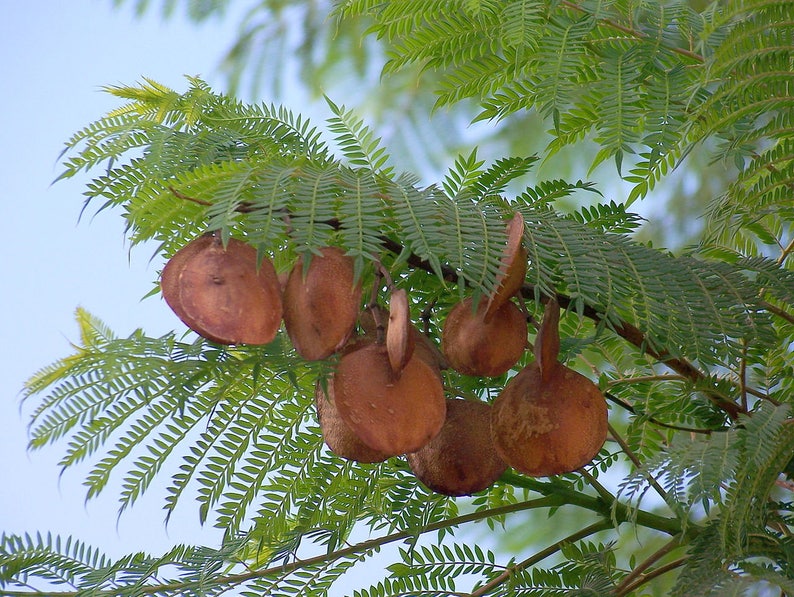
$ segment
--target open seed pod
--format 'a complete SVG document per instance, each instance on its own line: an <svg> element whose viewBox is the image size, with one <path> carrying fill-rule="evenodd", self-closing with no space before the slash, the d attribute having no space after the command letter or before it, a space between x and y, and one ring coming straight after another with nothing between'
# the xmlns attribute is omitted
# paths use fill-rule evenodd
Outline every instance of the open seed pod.
<svg viewBox="0 0 794 597"><path fill-rule="evenodd" d="M265 257L258 265L256 250L240 240L230 239L225 249L219 235L208 234L192 241L175 254L164 268L161 279L161 286L165 300L186 325L207 339L224 344L266 344L273 340L280 326L282 311L281 297L276 273L271 261Z"/></svg>
<svg viewBox="0 0 794 597"><path fill-rule="evenodd" d="M531 476L549 476L573 471L593 460L607 438L607 407L604 397L595 384L584 376L558 362L559 338L557 327L559 308L555 301L547 306L541 329L535 344L535 354L542 357L526 367L510 380L494 402L491 419L491 430L496 451L512 468Z"/></svg>
<svg viewBox="0 0 794 597"><path fill-rule="evenodd" d="M393 374L385 345L370 342L361 348L344 354L340 359L334 377L335 403L341 417L359 438L371 448L391 456L417 451L437 434L443 425L446 408L441 379L433 368L417 357L412 357L405 366L400 377L396 378Z"/></svg>
<svg viewBox="0 0 794 597"><path fill-rule="evenodd" d="M508 467L495 451L490 430L491 405L487 403L454 399L446 399L446 420L438 435L418 451L406 455L410 468L421 482L435 492L451 496L470 495L490 487Z"/></svg>
<svg viewBox="0 0 794 597"><path fill-rule="evenodd" d="M527 329L525 316L516 305L508 301L493 313L492 318L486 322L484 316L487 307L482 301L475 312L472 308L472 298L467 298L453 307L446 318L443 329L441 347L451 367L463 374L477 376L498 376L509 370L521 357L527 345Z"/></svg>
<svg viewBox="0 0 794 597"><path fill-rule="evenodd" d="M322 255L313 255L305 272L303 258L299 259L290 272L283 294L285 328L296 351L306 360L323 360L341 348L354 330L359 311L362 291L360 285L354 283L354 269L353 260L336 247L326 247L321 250Z"/></svg>
<svg viewBox="0 0 794 597"><path fill-rule="evenodd" d="M390 365L395 376L399 377L413 353L415 345L415 339L412 333L412 326L407 295L405 289L396 289L391 292L388 320L388 326L386 332L386 344Z"/></svg>
<svg viewBox="0 0 794 597"><path fill-rule="evenodd" d="M423 360L438 372L450 367L446 358L433 340L411 323L409 327L410 336L409 343L414 345L412 354ZM363 310L359 317L359 322L363 335L377 340L379 325L382 338L388 338L390 315L389 311L378 305Z"/></svg>
<svg viewBox="0 0 794 597"><path fill-rule="evenodd" d="M497 285L496 289L489 299L484 318L486 322L490 321L498 309L520 290L525 280L527 269L528 254L522 243L524 230L524 219L520 212L516 212L508 224L507 229L508 240L502 260L499 276L496 281Z"/></svg>
<svg viewBox="0 0 794 597"><path fill-rule="evenodd" d="M206 233L193 240L176 252L166 263L162 271L160 283L162 295L168 305L184 323L187 317L180 300L180 276L186 262L197 253L204 250L214 242L215 233Z"/></svg>
<svg viewBox="0 0 794 597"><path fill-rule="evenodd" d="M552 373L557 368L560 348L559 324L560 316L560 307L555 296L546 303L546 305L533 348L535 360L541 372L541 377L544 382L549 380Z"/></svg>
<svg viewBox="0 0 794 597"><path fill-rule="evenodd" d="M362 442L343 420L339 414L334 402L333 378L329 378L326 384L322 384L319 380L315 385L315 403L324 442L333 453L343 458L363 463L371 463L380 462L387 459L387 455L371 448ZM327 395L324 389L324 385L327 390Z"/></svg>

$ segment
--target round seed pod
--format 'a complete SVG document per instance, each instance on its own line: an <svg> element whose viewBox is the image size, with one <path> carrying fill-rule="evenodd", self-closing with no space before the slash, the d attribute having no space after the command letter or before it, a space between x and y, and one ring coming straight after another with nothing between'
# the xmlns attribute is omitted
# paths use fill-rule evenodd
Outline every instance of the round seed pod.
<svg viewBox="0 0 794 597"><path fill-rule="evenodd" d="M258 265L256 250L240 240L230 239L225 249L219 236L212 234L197 238L175 254L163 270L161 287L167 303L186 325L207 339L223 344L266 344L273 340L280 326L282 313L281 297L276 273L271 261L266 258Z"/></svg>
<svg viewBox="0 0 794 597"><path fill-rule="evenodd" d="M384 461L388 456L364 444L342 419L334 403L333 377L323 384L319 381L315 384L315 404L324 442L333 453L343 458L363 463L372 463Z"/></svg>
<svg viewBox="0 0 794 597"><path fill-rule="evenodd" d="M353 260L336 247L326 247L321 250L321 255L313 255L305 272L303 258L299 259L290 272L283 294L285 328L296 351L306 360L321 360L327 358L343 346L354 330L360 307L362 288L354 282L354 267Z"/></svg>
<svg viewBox="0 0 794 597"><path fill-rule="evenodd" d="M500 271L496 281L497 285L496 289L489 299L484 318L486 322L490 321L497 310L521 289L526 278L528 254L526 249L523 245L524 221L523 216L517 211L508 224L507 229L508 240L502 259Z"/></svg>
<svg viewBox="0 0 794 597"><path fill-rule="evenodd" d="M525 316L516 305L508 301L495 311L490 321L486 322L484 318L485 306L481 302L476 312L472 308L472 299L468 298L453 307L446 318L442 333L441 348L451 367L463 374L475 376L497 376L506 372L518 362L527 346L527 328Z"/></svg>
<svg viewBox="0 0 794 597"><path fill-rule="evenodd" d="M446 408L441 379L433 368L418 358L412 357L405 366L400 377L396 378L393 374L385 345L370 343L361 348L343 355L340 359L334 377L335 404L343 420L366 445L390 456L413 452L419 449L434 437L443 425Z"/></svg>
<svg viewBox="0 0 794 597"><path fill-rule="evenodd" d="M406 455L410 468L422 483L435 492L450 496L470 495L490 487L508 467L495 451L490 430L491 405L487 403L447 398L445 422L439 434L418 451Z"/></svg>
<svg viewBox="0 0 794 597"><path fill-rule="evenodd" d="M511 379L493 403L491 429L495 450L506 463L521 472L531 476L550 476L573 471L587 464L596 456L607 437L607 407L604 397L595 384L579 373L559 363L550 370L545 381L537 363L533 362Z"/></svg>

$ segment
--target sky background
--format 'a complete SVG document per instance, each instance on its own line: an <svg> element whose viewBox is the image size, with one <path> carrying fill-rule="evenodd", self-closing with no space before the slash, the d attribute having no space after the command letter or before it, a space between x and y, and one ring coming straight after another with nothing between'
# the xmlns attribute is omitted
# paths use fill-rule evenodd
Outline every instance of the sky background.
<svg viewBox="0 0 794 597"><path fill-rule="evenodd" d="M2 266L0 368L0 531L6 533L51 532L84 540L114 557L141 550L157 555L177 543L217 545L220 537L216 529L199 527L197 509L187 504L163 527L162 494L155 489L144 495L134 508L117 518L116 485L86 504L82 481L87 468L69 470L59 477L64 442L29 453L27 426L35 401L20 407L23 384L35 371L71 353L70 341L79 339L73 313L79 305L100 318L122 337L140 326L153 336L182 326L159 297L143 300L162 265L145 245L131 250L125 242L120 212L104 212L93 218L91 210L78 222L87 175L51 184L61 171L59 155L70 136L119 105L119 100L99 90L104 85L132 84L147 76L180 91L186 88L183 74L200 75L220 91L224 82L217 65L234 37L238 17L208 21L199 27L179 14L164 23L156 10L138 20L129 7L113 10L111 0L27 0L4 2L0 27L0 70L4 87L0 96L0 178L3 182L0 217L4 229L0 260Z"/></svg>

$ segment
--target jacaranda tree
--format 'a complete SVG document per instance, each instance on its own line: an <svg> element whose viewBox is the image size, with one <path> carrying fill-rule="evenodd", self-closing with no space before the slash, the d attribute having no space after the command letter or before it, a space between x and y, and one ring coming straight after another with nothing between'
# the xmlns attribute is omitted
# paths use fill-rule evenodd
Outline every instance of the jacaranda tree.
<svg viewBox="0 0 794 597"><path fill-rule="evenodd" d="M197 507L201 520L224 530L221 546L178 546L161 555L134 553L113 561L74 537L4 535L0 541L0 595L340 595L353 578L356 596L707 595L794 594L794 421L794 309L794 3L782 0L712 2L519 0L391 1L347 0L328 7L322 18L348 42L357 31L384 51L383 83L410 70L420 73L417 86L434 91L438 112L466 105L472 121L489 121L515 138L540 136L525 126L527 113L543 119L550 141L539 154L488 156L468 147L431 185L393 166L388 148L352 107L328 97L329 120L315 127L291 105L246 104L192 76L181 91L155 81L106 88L120 106L77 133L67 143L61 180L89 170L95 174L85 191L88 208L116 210L125 219L131 244L147 242L171 271L152 281L188 327L154 338L141 329L121 338L90 313L77 311L80 338L73 353L34 374L24 389L32 414L30 447L64 445L63 468L88 461L87 497L99 495L114 475L121 477L120 510L130 507L153 485L166 486L165 521L178 508ZM424 394L465 402L492 407L533 368L540 373L518 393L523 400L545 391L548 403L506 412L459 427L457 451L478 442L521 447L524 435L544 438L521 458L540 460L590 432L591 414L561 415L586 387L608 406L601 440L585 462L537 470L510 458L493 485L459 496L417 479L417 454L440 430L427 428L422 445L387 449L428 422ZM355 289L353 328L317 359L308 357L283 311L297 304L286 275L306 281L329 247L346 256ZM632 203L662 201L671 176L704 156L725 170L724 185L712 196L689 197L703 225L698 242L676 253L637 240ZM244 290L259 284L272 262L281 310L255 293L248 303L278 316L273 339L246 335L261 311L240 313L232 246L254 258ZM335 394L344 428L384 457L364 462L336 455L317 414ZM576 180L537 178L537 164L572 146L591 158ZM453 354L504 307L520 315L476 350L465 368ZM293 315L320 335L344 316L335 295ZM626 194L608 197L587 180L589 168L612 162ZM499 371L476 368L493 352L504 351L519 329L518 358ZM355 409L354 398L377 410L385 394L398 412L410 397L412 407L370 428L377 417ZM449 329L450 313L470 297L472 327L456 337ZM440 467L456 452L440 449L421 466ZM551 382L573 370L584 379L562 389ZM481 468L479 447L454 466ZM423 349L423 358L421 383L408 372ZM318 286L338 288L341 274L330 274Z"/></svg>

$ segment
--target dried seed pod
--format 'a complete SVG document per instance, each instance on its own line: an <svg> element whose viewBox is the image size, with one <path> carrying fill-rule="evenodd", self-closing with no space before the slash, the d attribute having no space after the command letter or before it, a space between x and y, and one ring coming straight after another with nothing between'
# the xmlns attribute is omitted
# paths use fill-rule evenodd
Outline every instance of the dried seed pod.
<svg viewBox="0 0 794 597"><path fill-rule="evenodd" d="M266 258L258 264L256 250L238 239L230 239L225 248L218 234L210 234L197 238L175 254L163 270L161 286L165 300L185 324L203 337L222 344L266 344L273 340L280 326L282 311L281 297L276 273L271 261Z"/></svg>
<svg viewBox="0 0 794 597"><path fill-rule="evenodd" d="M414 325L410 325L409 329L411 337L409 341L414 345L413 353L423 360L437 371L449 368L449 363L434 341L421 331ZM389 311L379 305L363 310L359 317L359 322L363 335L377 341L379 330L382 337L387 338L390 316Z"/></svg>
<svg viewBox="0 0 794 597"><path fill-rule="evenodd" d="M341 348L353 332L359 311L362 291L360 285L354 282L354 261L335 246L321 249L321 255L313 255L305 272L302 257L292 268L283 292L285 327L292 343L298 353L306 360L323 360Z"/></svg>
<svg viewBox="0 0 794 597"><path fill-rule="evenodd" d="M490 487L508 467L495 451L490 430L491 404L466 400L446 399L446 421L438 435L418 451L406 455L410 468L421 482L435 492L451 496L470 495Z"/></svg>
<svg viewBox="0 0 794 597"><path fill-rule="evenodd" d="M472 308L472 299L468 298L454 306L445 320L442 336L441 348L452 368L466 375L481 376L498 376L509 370L521 357L527 345L527 329L525 317L518 307L511 302L506 302L494 312L490 321L486 322L484 318L485 305L481 302L476 312Z"/></svg>
<svg viewBox="0 0 794 597"><path fill-rule="evenodd" d="M555 296L546 303L542 320L535 340L533 352L544 382L548 380L552 371L557 367L560 347L559 325L560 313L560 308Z"/></svg>
<svg viewBox="0 0 794 597"><path fill-rule="evenodd" d="M493 403L491 429L496 452L514 469L531 476L549 476L573 471L587 464L596 456L607 438L607 408L605 400L598 388L586 377L559 363L553 367L544 382L539 365L534 361L511 379Z"/></svg>
<svg viewBox="0 0 794 597"><path fill-rule="evenodd" d="M197 253L205 249L215 241L215 234L210 232L203 235L193 240L176 252L166 263L162 271L160 283L162 295L168 305L182 321L186 322L187 315L182 306L179 295L180 293L179 282L181 274L186 262Z"/></svg>
<svg viewBox="0 0 794 597"><path fill-rule="evenodd" d="M371 463L380 462L387 459L389 456L367 446L348 426L339 414L334 402L333 378L332 377L323 385L319 379L315 386L315 403L324 441L330 450L335 454L346 459L364 463Z"/></svg>
<svg viewBox="0 0 794 597"><path fill-rule="evenodd" d="M340 359L334 378L335 403L341 417L361 440L370 447L391 456L416 451L433 438L439 431L444 421L446 409L442 384L437 372L430 366L417 357L411 357L398 379L393 375L385 345L370 343L363 347L343 355Z"/></svg>
<svg viewBox="0 0 794 597"><path fill-rule="evenodd" d="M407 295L405 289L396 289L391 292L388 320L388 326L386 332L386 344L390 365L395 376L399 378L403 369L413 354L415 343L415 339L412 333L412 326Z"/></svg>
<svg viewBox="0 0 794 597"><path fill-rule="evenodd" d="M507 245L503 256L499 275L496 281L496 289L489 299L484 318L487 323L501 307L505 303L520 290L523 285L526 275L528 254L522 243L524 230L524 219L520 212L516 212L507 226Z"/></svg>

